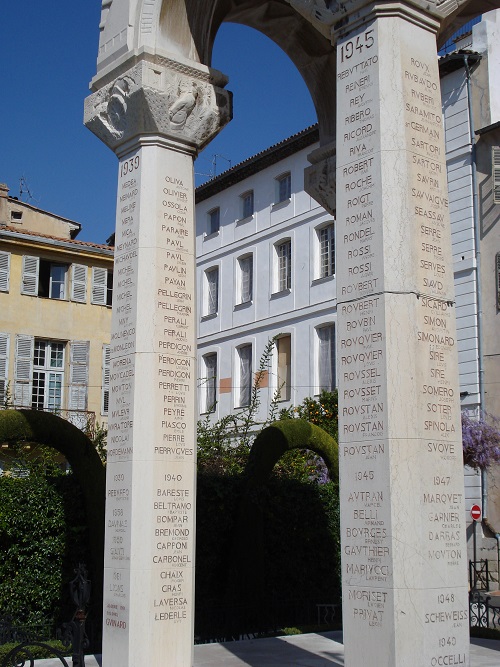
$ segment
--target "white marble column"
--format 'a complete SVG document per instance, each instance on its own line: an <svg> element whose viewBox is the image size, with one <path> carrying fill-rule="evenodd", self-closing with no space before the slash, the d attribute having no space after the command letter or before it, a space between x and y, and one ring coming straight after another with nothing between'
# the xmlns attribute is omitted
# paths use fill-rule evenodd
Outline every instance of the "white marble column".
<svg viewBox="0 0 500 667"><path fill-rule="evenodd" d="M119 157L111 349L103 629L103 667L165 667L191 667L193 658L196 453L196 346L194 189L193 158L199 147L208 141L230 117L230 102L225 92L214 87L209 69L150 57L110 78L86 102L86 123ZM227 114L221 113L215 98L226 103Z"/></svg>
<svg viewBox="0 0 500 667"><path fill-rule="evenodd" d="M343 618L346 667L431 667L469 664L467 569L464 523L465 515L453 277L444 140L435 35L439 22L418 9L401 3L375 3L337 34L337 263L339 406L343 604Z"/></svg>

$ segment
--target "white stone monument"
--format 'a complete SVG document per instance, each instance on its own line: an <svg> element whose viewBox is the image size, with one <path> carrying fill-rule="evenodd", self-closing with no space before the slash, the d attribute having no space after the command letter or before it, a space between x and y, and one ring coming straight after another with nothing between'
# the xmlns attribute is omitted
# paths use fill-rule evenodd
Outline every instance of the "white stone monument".
<svg viewBox="0 0 500 667"><path fill-rule="evenodd" d="M469 664L468 599L463 470L451 242L440 88L436 51L437 20L414 7L380 2L359 13L346 30L340 27L337 36L337 284L342 563L345 660L348 667L366 664L407 667Z"/></svg>
<svg viewBox="0 0 500 667"><path fill-rule="evenodd" d="M218 25L226 18L264 29L284 47L293 48L318 110L322 143L306 173L306 186L337 218L339 408L345 661L347 667L436 667L468 664L468 617L462 463L453 287L444 146L435 34L448 34L464 22L469 0L409 0L402 2L355 0L286 0L291 7L276 3L268 14L260 10L266 2L225 3L215 1L103 0L97 75L86 103L85 122L119 157L111 371L105 570L103 667L192 666L195 460L195 296L193 157L231 117L230 100L223 76L206 66ZM333 60L327 39L337 51L337 144L331 138L333 96L328 84ZM498 3L477 1L468 17ZM295 19L301 30L289 32Z"/></svg>
<svg viewBox="0 0 500 667"><path fill-rule="evenodd" d="M85 101L85 124L119 156L110 373L103 633L103 664L107 667L154 665L192 666L194 626L195 483L196 479L196 385L195 248L193 159L199 149L214 136L230 118L230 98L219 86L226 83L220 74L206 67L144 52L129 59L95 82L96 92Z"/></svg>

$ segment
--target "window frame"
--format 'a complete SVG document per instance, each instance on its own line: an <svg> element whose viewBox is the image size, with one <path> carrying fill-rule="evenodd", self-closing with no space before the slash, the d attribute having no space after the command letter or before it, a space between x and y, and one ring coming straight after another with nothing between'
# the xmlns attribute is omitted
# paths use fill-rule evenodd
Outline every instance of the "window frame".
<svg viewBox="0 0 500 667"><path fill-rule="evenodd" d="M275 177L275 205L281 204L287 202L291 201L291 172L287 171Z"/></svg>
<svg viewBox="0 0 500 667"><path fill-rule="evenodd" d="M10 273L11 257L11 253L6 251L0 251L0 292L4 292L8 293L10 289Z"/></svg>
<svg viewBox="0 0 500 667"><path fill-rule="evenodd" d="M219 266L213 266L204 271L204 290L203 288L204 300L203 309L204 317L214 317L218 315L219 307L219 287L220 277ZM215 285L215 295L211 292L213 285ZM212 275L217 276L214 281L210 280Z"/></svg>
<svg viewBox="0 0 500 667"><path fill-rule="evenodd" d="M289 333L281 335L277 338L275 343L276 347L276 375L276 394L278 402L290 402L292 394L292 335ZM285 346L285 341L289 342ZM285 363L282 363L284 359Z"/></svg>
<svg viewBox="0 0 500 667"><path fill-rule="evenodd" d="M316 228L317 246L318 251L317 262L317 279L323 279L335 277L336 266L335 243L335 223L330 221ZM327 237L325 240L321 237L326 233ZM326 252L324 252L323 244L326 244Z"/></svg>
<svg viewBox="0 0 500 667"><path fill-rule="evenodd" d="M201 384L202 388L202 398L201 402L202 408L202 414L210 414L215 413L217 404L217 379L218 375L217 371L218 361L218 355L216 351L206 353L202 357L203 371L203 379Z"/></svg>
<svg viewBox="0 0 500 667"><path fill-rule="evenodd" d="M207 212L207 236L213 236L217 235L220 231L220 207L216 206ZM215 225L213 224L215 219Z"/></svg>
<svg viewBox="0 0 500 667"><path fill-rule="evenodd" d="M332 392L337 387L336 374L336 327L334 322L326 322L315 327L316 342L315 346L317 351L316 358L316 394L320 394L323 390ZM322 358L323 350L327 349L327 344L329 349L329 369L330 382L325 382L326 378L323 374L322 367L324 361L328 361ZM327 340L322 341L321 334L328 330L332 333Z"/></svg>
<svg viewBox="0 0 500 667"><path fill-rule="evenodd" d="M236 390L238 391L235 402L235 407L243 408L247 407L251 404L253 383L253 347L252 343L243 343L236 348L237 358L237 365L238 380ZM248 363L248 368L243 366Z"/></svg>
<svg viewBox="0 0 500 667"><path fill-rule="evenodd" d="M500 204L500 147L492 147L492 184L493 204Z"/></svg>
<svg viewBox="0 0 500 667"><path fill-rule="evenodd" d="M275 264L274 279L275 293L279 294L291 291L292 281L292 241L290 237L279 240L274 245L274 258ZM288 246L288 250L284 249Z"/></svg>
<svg viewBox="0 0 500 667"><path fill-rule="evenodd" d="M254 205L254 190L252 189L245 192L240 195L240 220L244 220L250 218L254 215L255 210ZM250 201L249 205L246 204Z"/></svg>
<svg viewBox="0 0 500 667"><path fill-rule="evenodd" d="M237 258L237 271L238 275L237 286L237 304L242 305L252 303L253 299L254 275L254 262L253 253L247 253ZM249 276L246 287L245 285L246 281L245 278L247 270L243 267L247 262L249 267L248 272Z"/></svg>

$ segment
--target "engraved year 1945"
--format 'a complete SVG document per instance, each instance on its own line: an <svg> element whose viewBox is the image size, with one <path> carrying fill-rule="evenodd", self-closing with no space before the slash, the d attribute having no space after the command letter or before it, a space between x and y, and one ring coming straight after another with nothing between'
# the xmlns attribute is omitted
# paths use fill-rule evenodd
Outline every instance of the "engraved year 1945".
<svg viewBox="0 0 500 667"><path fill-rule="evenodd" d="M364 49L370 49L374 44L373 30L369 30L361 35L359 35L354 39L349 40L342 45L340 50L341 56L341 63L349 59L354 55L355 51L362 53Z"/></svg>

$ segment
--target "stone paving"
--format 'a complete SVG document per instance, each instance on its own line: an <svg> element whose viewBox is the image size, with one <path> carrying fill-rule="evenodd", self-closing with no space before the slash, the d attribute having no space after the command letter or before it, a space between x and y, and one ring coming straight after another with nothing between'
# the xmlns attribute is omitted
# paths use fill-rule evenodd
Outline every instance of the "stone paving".
<svg viewBox="0 0 500 667"><path fill-rule="evenodd" d="M286 637L270 638L218 644L195 645L194 667L330 667L334 665L344 665L344 651L341 632L326 632L327 633L297 635ZM500 667L500 641L472 639L470 667ZM86 667L102 667L101 656L86 656L85 663ZM62 667L59 660L38 660L35 667ZM366 666L373 666L373 657L366 655ZM71 667L71 659L67 661Z"/></svg>

